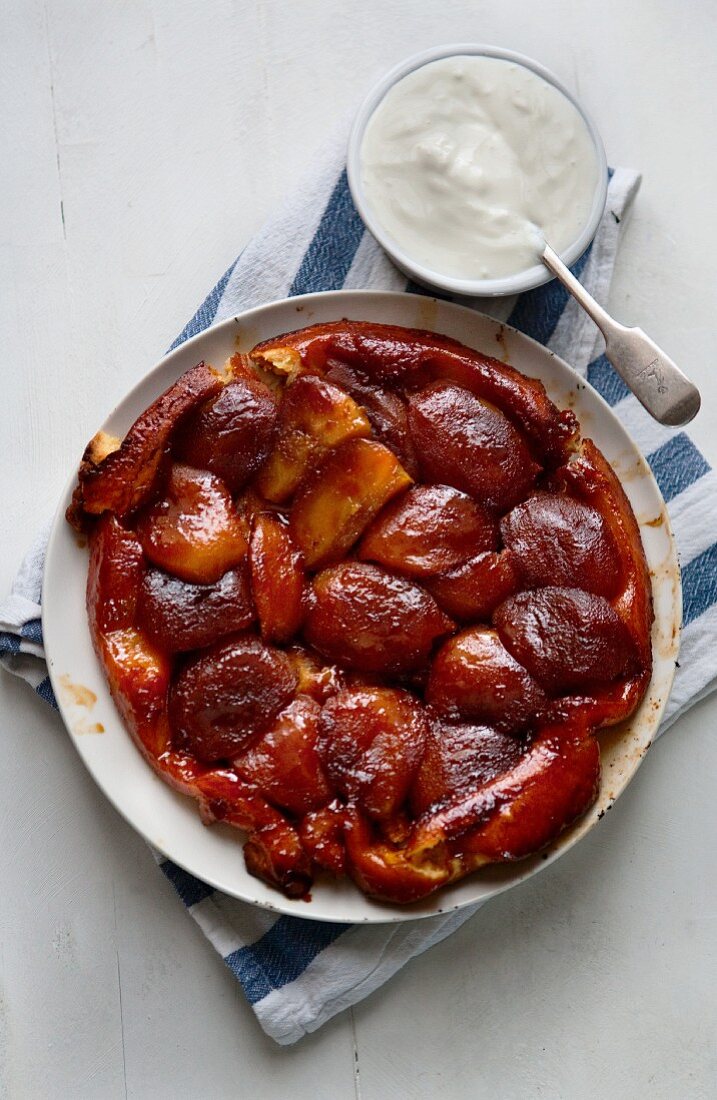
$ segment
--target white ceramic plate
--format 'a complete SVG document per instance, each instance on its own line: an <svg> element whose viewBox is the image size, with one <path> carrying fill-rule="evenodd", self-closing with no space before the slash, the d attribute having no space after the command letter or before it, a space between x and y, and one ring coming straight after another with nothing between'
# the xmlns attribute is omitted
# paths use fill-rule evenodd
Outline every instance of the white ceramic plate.
<svg viewBox="0 0 717 1100"><path fill-rule="evenodd" d="M310 295L263 306L215 326L169 354L124 398L102 427L121 437L147 405L188 369L202 359L218 367L236 350L249 350L256 342L308 324L348 318L432 329L513 364L524 373L540 378L558 406L575 408L585 434L593 438L619 474L638 519L653 580L655 615L653 636L654 674L643 704L627 724L601 735L603 774L598 800L581 821L563 834L547 853L512 865L486 868L407 908L370 900L349 882L317 881L309 901L292 901L247 874L243 863L241 834L223 825L202 826L194 801L175 793L150 770L130 739L115 708L93 650L85 610L87 552L63 518L77 476L73 472L55 519L48 548L43 591L43 628L51 680L70 735L96 782L127 821L160 851L189 872L230 895L279 911L317 920L383 922L433 915L488 898L514 885L548 865L592 828L629 782L651 743L672 685L681 619L681 593L675 547L664 503L648 467L608 405L563 362L524 335L468 309L429 298L404 294L351 291Z"/></svg>

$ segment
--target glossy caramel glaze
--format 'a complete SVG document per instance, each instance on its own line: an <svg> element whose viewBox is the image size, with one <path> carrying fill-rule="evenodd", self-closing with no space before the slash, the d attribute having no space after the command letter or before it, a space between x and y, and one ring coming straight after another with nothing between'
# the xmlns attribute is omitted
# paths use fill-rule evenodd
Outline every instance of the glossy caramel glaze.
<svg viewBox="0 0 717 1100"><path fill-rule="evenodd" d="M553 406L539 382L440 334L347 321L310 327L263 343L219 372L200 363L143 412L122 443L99 434L86 450L67 520L91 534L87 598L91 633L115 701L137 746L167 783L197 800L204 823L221 820L249 833L244 849L247 869L291 897L307 896L316 872L351 876L361 890L388 901L407 904L488 863L525 858L553 841L596 797L601 767L597 728L618 722L635 711L651 673L651 589L637 524L616 475L591 441L580 439L576 417Z"/></svg>

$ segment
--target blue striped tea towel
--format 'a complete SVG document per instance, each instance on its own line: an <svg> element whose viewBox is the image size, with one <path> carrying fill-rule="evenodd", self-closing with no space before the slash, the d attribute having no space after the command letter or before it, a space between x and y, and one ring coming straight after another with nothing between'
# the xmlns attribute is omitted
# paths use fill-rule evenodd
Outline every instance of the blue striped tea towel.
<svg viewBox="0 0 717 1100"><path fill-rule="evenodd" d="M273 914L221 894L158 856L162 869L198 925L238 979L263 1029L281 1044L290 1044L375 990L409 960L450 934L475 913L475 906L438 917L380 926L329 924ZM542 342L577 368L613 407L649 461L667 502L678 540L683 572L684 598L683 657L662 729L716 684L712 651L717 634L717 479L686 433L662 428L647 416L600 353L592 324L555 281L515 299L465 302L513 325ZM173 345L242 310L286 296L340 288L412 290L363 227L350 198L343 161L345 144L336 140L317 159L317 167L280 212L246 248L208 296ZM44 664L39 614L45 534L31 550L0 613L0 658L7 669L25 678L47 702L55 703ZM598 300L606 299L624 219L640 183L638 174L620 168L611 174L606 212L593 245L573 269Z"/></svg>

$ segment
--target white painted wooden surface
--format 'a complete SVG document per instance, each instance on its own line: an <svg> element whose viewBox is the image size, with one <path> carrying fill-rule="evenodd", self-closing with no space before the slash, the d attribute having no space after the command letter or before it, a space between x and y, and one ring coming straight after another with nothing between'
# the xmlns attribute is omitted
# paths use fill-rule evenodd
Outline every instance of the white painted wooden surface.
<svg viewBox="0 0 717 1100"><path fill-rule="evenodd" d="M165 0L4 0L0 6L0 321L3 347L0 452L5 478L0 583L5 590L30 537L50 512L81 447L113 403L168 345L208 289L304 167L322 135L384 69L412 51L443 41L482 40L514 47L541 59L579 93L598 119L611 163L641 167L646 178L626 239L610 304L622 319L642 324L699 382L707 400L693 433L714 464L717 460L717 383L714 366L717 159L712 138L717 87L717 13L709 0L511 0L363 0L362 4ZM145 847L95 790L57 720L22 684L0 678L0 1094L14 1098L353 1097L633 1098L712 1097L717 1094L715 1047L717 899L714 870L717 699L702 703L654 748L631 788L585 843L537 880L494 901L459 933L413 964L374 996L293 1049L281 1050L262 1035L238 988L158 874Z"/></svg>

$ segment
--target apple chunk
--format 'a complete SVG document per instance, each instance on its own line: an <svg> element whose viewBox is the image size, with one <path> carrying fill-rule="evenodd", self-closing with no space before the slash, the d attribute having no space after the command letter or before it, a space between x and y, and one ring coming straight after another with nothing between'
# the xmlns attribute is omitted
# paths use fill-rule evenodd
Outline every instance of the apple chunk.
<svg viewBox="0 0 717 1100"><path fill-rule="evenodd" d="M156 569L148 569L143 576L140 591L138 614L139 621L152 641L169 653L188 651L204 647L229 634L243 630L250 625L255 616L251 598L247 567L227 571L215 584L195 584L184 581Z"/></svg>
<svg viewBox="0 0 717 1100"><path fill-rule="evenodd" d="M331 448L350 438L370 436L371 432L370 423L365 413L348 394L318 377L307 375L299 378L286 389L280 407L278 433L274 447L257 480L257 488L264 498L277 504L289 499L296 490L307 473L321 461Z"/></svg>
<svg viewBox="0 0 717 1100"><path fill-rule="evenodd" d="M598 510L588 504L565 495L537 492L520 504L502 519L501 528L504 544L513 552L527 589L554 586L574 587L609 598L615 594L622 580L618 547L606 521Z"/></svg>
<svg viewBox="0 0 717 1100"><path fill-rule="evenodd" d="M258 378L241 378L227 384L221 392L203 404L187 422L180 433L174 452L178 458L189 465L207 469L221 478L233 493L238 492L248 480L258 472L270 452L277 420L277 403L271 391Z"/></svg>
<svg viewBox="0 0 717 1100"><path fill-rule="evenodd" d="M112 514L104 514L91 533L91 547L87 594L87 606L93 631L106 632L127 628L134 625L144 570L142 549L134 533L125 529Z"/></svg>
<svg viewBox="0 0 717 1100"><path fill-rule="evenodd" d="M267 640L278 642L287 642L300 628L304 612L305 573L300 555L284 521L272 513L263 513L256 516L250 542L249 556L253 597L259 619L262 636Z"/></svg>
<svg viewBox="0 0 717 1100"><path fill-rule="evenodd" d="M525 439L501 411L461 387L442 382L434 382L409 398L409 427L425 480L451 485L473 496L485 506L502 511L515 505L526 496L533 486L540 467L532 458Z"/></svg>
<svg viewBox="0 0 717 1100"><path fill-rule="evenodd" d="M268 800L292 813L300 815L324 806L331 798L331 789L327 781L317 749L318 726L321 710L319 704L309 698L295 698L281 714L265 735L233 762L235 770L242 778L258 787Z"/></svg>
<svg viewBox="0 0 717 1100"><path fill-rule="evenodd" d="M358 370L341 361L332 359L327 362L325 378L348 392L362 407L370 421L374 437L393 451L413 478L417 475L417 462L408 427L407 405L404 399L397 394L376 384Z"/></svg>
<svg viewBox="0 0 717 1100"><path fill-rule="evenodd" d="M416 577L428 577L452 569L479 552L493 550L497 544L497 527L491 517L467 495L451 487L440 485L419 485L410 489L397 500L392 501L373 522L362 540L358 556L365 560L374 560L387 567Z"/></svg>
<svg viewBox="0 0 717 1100"><path fill-rule="evenodd" d="M461 621L471 621L487 619L498 606L517 591L520 585L520 575L514 556L509 549L498 552L490 551L483 552L447 572L425 579L424 583L442 609L451 616Z"/></svg>
<svg viewBox="0 0 717 1100"><path fill-rule="evenodd" d="M411 807L415 815L422 814L433 806L438 806L481 787L515 767L526 750L525 742L511 734L499 731L489 726L466 723L455 724L436 720L431 726L424 755L412 786L410 795Z"/></svg>
<svg viewBox="0 0 717 1100"><path fill-rule="evenodd" d="M305 634L310 644L327 657L359 671L395 674L419 669L427 663L434 641L454 630L454 624L438 607L431 596L417 584L391 574L376 566L355 562L347 562L321 572L314 580L312 601L307 615Z"/></svg>
<svg viewBox="0 0 717 1100"><path fill-rule="evenodd" d="M94 636L95 648L101 657L112 696L139 746L154 763L169 746L169 728L167 718L167 695L172 667L170 658L152 644L142 630L132 627Z"/></svg>
<svg viewBox="0 0 717 1100"><path fill-rule="evenodd" d="M329 778L342 795L359 805L368 816L377 819L387 818L399 810L406 797L415 772L422 758L429 725L425 710L417 700L405 690L376 687L346 690L331 698L322 708L319 726L319 749Z"/></svg>
<svg viewBox="0 0 717 1100"><path fill-rule="evenodd" d="M353 439L345 442L332 453L297 495L291 510L291 530L297 544L303 553L307 567L318 568L341 558L357 540L374 517L388 500L411 484L411 479L392 452L381 444L363 439Z"/></svg>
<svg viewBox="0 0 717 1100"><path fill-rule="evenodd" d="M519 593L502 603L494 613L494 622L503 643L513 656L549 691L555 693L585 691L632 674L637 666L637 653L634 641L624 621L605 598L574 588L554 586Z"/></svg>
<svg viewBox="0 0 717 1100"><path fill-rule="evenodd" d="M426 693L426 701L444 717L454 721L472 721L489 724L502 731L511 732L521 731L547 702L544 692L534 678L507 650L495 631L481 627L464 630L444 643L433 661Z"/></svg>
<svg viewBox="0 0 717 1100"><path fill-rule="evenodd" d="M200 760L210 762L239 755L268 728L292 699L296 688L296 676L286 656L280 651L264 645L256 637L240 636L235 639L220 643L192 658L181 668L172 685L169 706L170 719L177 744L193 753Z"/></svg>
<svg viewBox="0 0 717 1100"><path fill-rule="evenodd" d="M137 533L146 557L154 564L183 580L200 584L211 584L244 559L247 548L242 522L234 507L231 496L221 480L211 473L176 464L171 469L163 497L142 515L137 524Z"/></svg>

